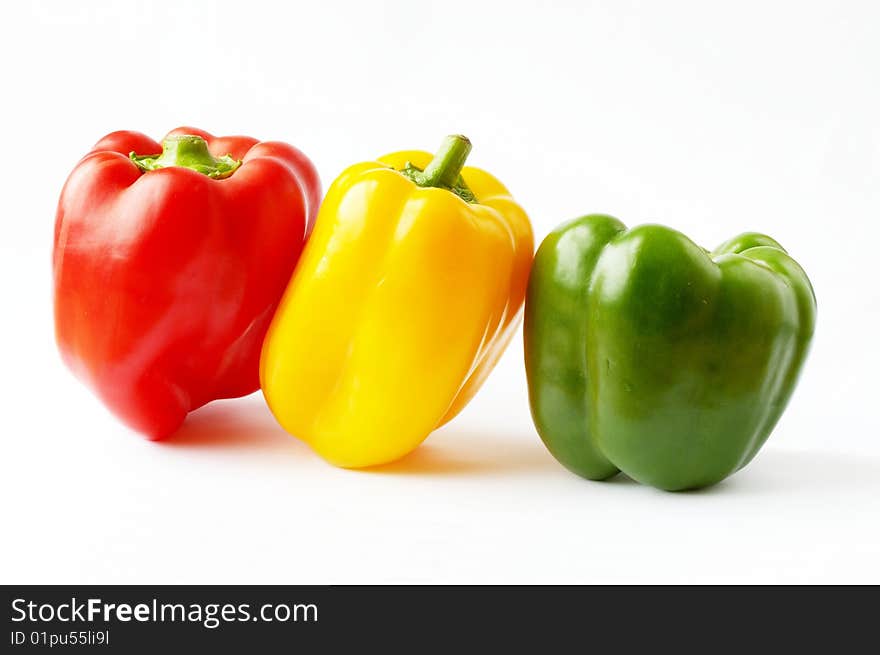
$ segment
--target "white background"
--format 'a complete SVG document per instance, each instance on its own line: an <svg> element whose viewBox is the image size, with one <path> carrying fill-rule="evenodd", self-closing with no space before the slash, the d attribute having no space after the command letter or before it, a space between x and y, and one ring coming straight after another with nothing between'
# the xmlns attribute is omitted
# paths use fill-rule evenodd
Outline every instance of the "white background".
<svg viewBox="0 0 880 655"><path fill-rule="evenodd" d="M323 2L266 4L249 1L218 3L3 3L0 15L3 223L0 264L3 304L0 485L0 581L7 583L709 582L880 582L880 422L878 414L878 238L880 234L880 6L872 2L579 2L535 3ZM334 470L277 427L259 395L209 406L193 415L176 439L161 445L148 442L120 426L61 365L52 337L50 258L55 203L67 173L100 136L115 129L137 129L158 137L179 124L292 142L314 158L326 187L344 166L396 149L433 149L445 133L465 132L475 144L470 163L496 172L531 215L538 240L562 220L597 210L612 213L631 225L652 220L674 226L709 248L740 231L757 230L774 235L810 273L819 301L818 333L798 390L767 447L747 469L706 492L669 494L628 482L590 483L565 472L544 450L530 422L519 339L466 411L409 458L378 473Z"/></svg>

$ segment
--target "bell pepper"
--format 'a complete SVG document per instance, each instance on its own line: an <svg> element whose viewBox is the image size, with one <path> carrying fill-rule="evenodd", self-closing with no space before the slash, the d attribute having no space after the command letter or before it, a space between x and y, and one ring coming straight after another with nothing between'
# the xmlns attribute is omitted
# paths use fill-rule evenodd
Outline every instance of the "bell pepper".
<svg viewBox="0 0 880 655"><path fill-rule="evenodd" d="M786 407L806 357L816 321L816 300L806 273L775 240L761 234L745 233L708 252L677 231L653 224L628 229L613 217L592 214L562 225L546 238L537 252L527 292L524 332L525 359L532 413L537 430L550 452L567 468L588 479L603 480L621 471L637 481L670 491L714 484L747 464L763 445Z"/></svg>
<svg viewBox="0 0 880 655"><path fill-rule="evenodd" d="M261 384L267 403L282 426L333 464L344 467L363 467L390 462L414 450L432 431L455 416L476 393L518 327L533 250L532 230L527 216L500 182L483 170L463 166L471 147L466 137L448 137L437 156L417 151L400 152L349 167L332 184L321 206L314 231L268 331L261 358Z"/></svg>
<svg viewBox="0 0 880 655"><path fill-rule="evenodd" d="M62 190L56 217L53 260L56 339L64 361L125 424L155 440L173 434L189 412L213 399L241 396L257 390L259 382L259 354L265 332L298 259L321 197L317 170L299 150L281 142L261 142L249 137L217 137L193 128L177 128L161 144L138 132L120 131L105 136L75 167Z"/></svg>

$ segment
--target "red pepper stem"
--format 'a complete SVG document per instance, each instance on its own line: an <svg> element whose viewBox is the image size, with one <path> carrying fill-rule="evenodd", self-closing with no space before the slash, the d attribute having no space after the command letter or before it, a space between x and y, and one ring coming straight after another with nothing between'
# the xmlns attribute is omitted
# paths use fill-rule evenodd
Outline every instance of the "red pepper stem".
<svg viewBox="0 0 880 655"><path fill-rule="evenodd" d="M446 137L432 160L419 177L418 186L436 187L450 189L456 186L463 167L472 147L470 140L466 137L461 135L451 135Z"/></svg>
<svg viewBox="0 0 880 655"><path fill-rule="evenodd" d="M241 161L235 160L228 154L222 157L214 157L209 151L207 142L201 137L196 135L170 135L163 140L161 153L157 155L138 155L133 152L128 156L143 172L169 167L182 167L189 168L214 179L220 179L228 177L241 165Z"/></svg>

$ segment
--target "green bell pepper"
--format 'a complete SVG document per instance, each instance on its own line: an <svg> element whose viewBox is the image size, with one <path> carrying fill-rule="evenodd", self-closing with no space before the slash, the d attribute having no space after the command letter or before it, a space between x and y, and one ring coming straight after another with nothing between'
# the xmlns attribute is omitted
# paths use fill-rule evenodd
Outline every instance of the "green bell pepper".
<svg viewBox="0 0 880 655"><path fill-rule="evenodd" d="M564 224L547 236L536 254L526 298L524 341L531 410L538 432L550 452L568 469L588 479L603 480L621 471L637 481L670 491L713 485L747 464L768 438L793 392L814 331L817 301L807 275L776 241L762 234L745 233L708 252L677 231L656 224L628 229L613 216L589 215Z"/></svg>

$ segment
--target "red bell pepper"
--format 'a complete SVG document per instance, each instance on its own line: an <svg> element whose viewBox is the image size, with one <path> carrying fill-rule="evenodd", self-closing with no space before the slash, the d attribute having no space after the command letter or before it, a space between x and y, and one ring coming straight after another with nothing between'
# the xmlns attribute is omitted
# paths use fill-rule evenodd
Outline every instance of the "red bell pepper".
<svg viewBox="0 0 880 655"><path fill-rule="evenodd" d="M56 217L53 260L56 339L64 361L123 422L154 440L173 434L190 412L213 399L243 396L259 389L259 357L263 338L310 230L320 199L320 183L314 166L298 149L280 142L261 142L249 137L214 137L203 131L187 127L174 130L160 144L137 132L121 131L108 134L75 166L62 191Z"/></svg>

